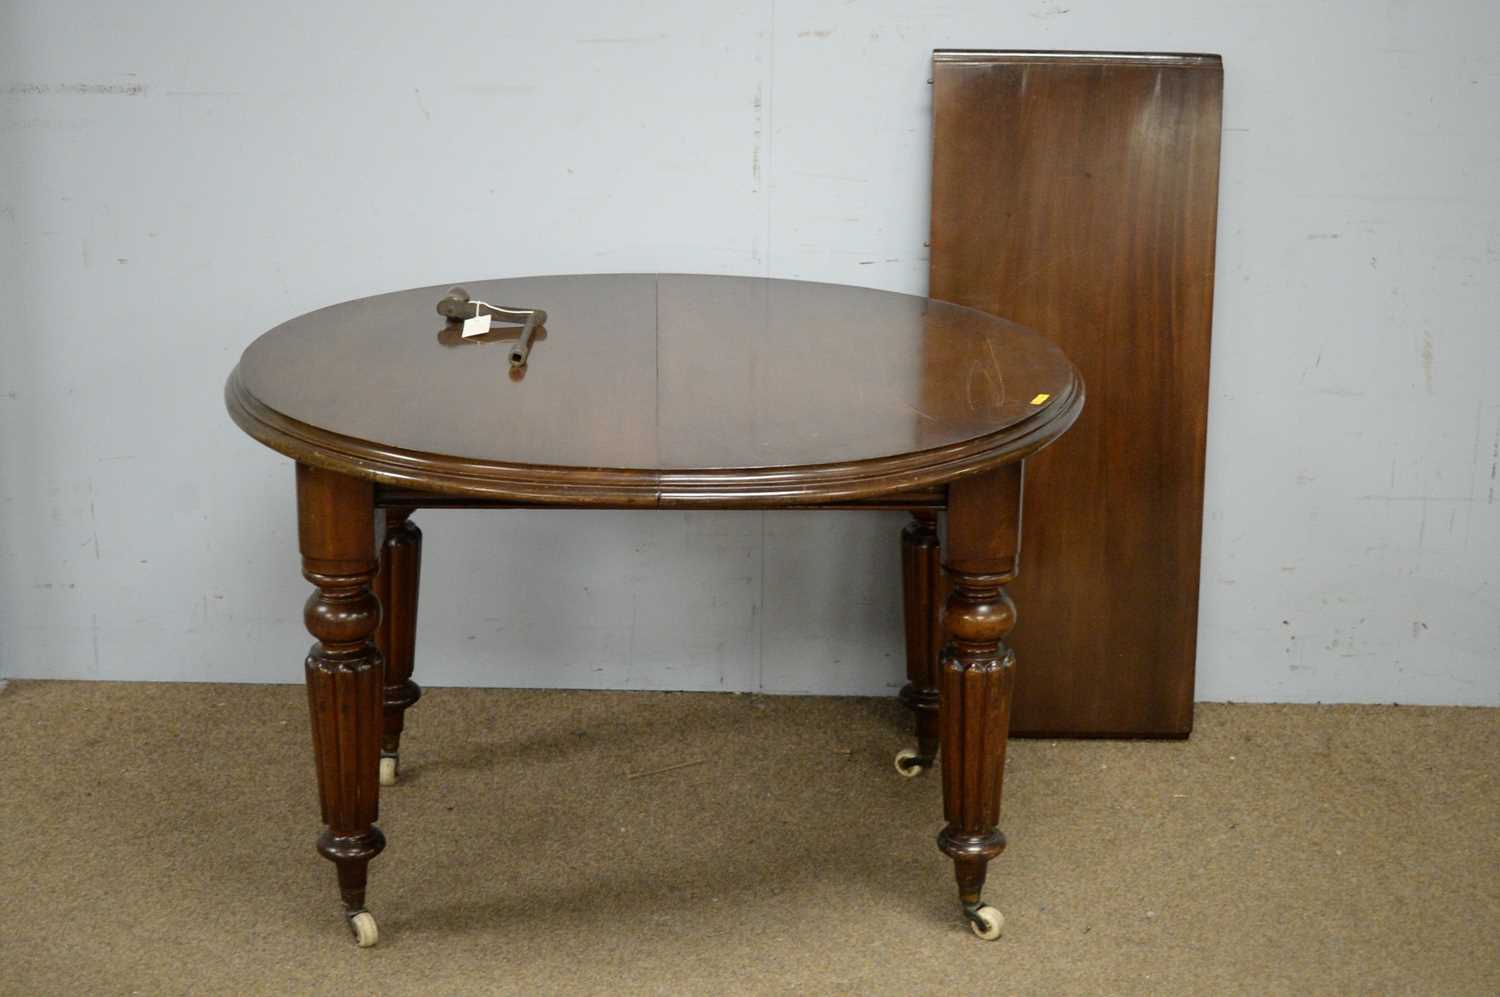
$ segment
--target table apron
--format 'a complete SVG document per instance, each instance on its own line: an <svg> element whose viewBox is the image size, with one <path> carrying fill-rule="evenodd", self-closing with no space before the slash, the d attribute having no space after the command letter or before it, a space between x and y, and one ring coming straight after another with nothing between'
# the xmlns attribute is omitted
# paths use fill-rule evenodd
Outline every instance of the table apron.
<svg viewBox="0 0 1500 997"><path fill-rule="evenodd" d="M376 485L374 496L376 507L403 509L552 509L565 508L584 509L711 509L734 510L774 508L792 510L943 510L947 503L947 489L939 487L870 498L823 502L788 501L784 504L767 502L763 497L754 502L738 501L728 497L722 502L698 499L678 502L664 496L656 505L626 504L603 504L593 501L574 503L564 502L531 503L467 496L454 496L396 487Z"/></svg>

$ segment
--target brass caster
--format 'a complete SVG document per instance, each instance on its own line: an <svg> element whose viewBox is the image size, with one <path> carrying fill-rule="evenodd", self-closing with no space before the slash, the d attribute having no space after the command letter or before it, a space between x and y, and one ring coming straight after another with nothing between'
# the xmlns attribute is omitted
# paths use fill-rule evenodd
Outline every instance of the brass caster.
<svg viewBox="0 0 1500 997"><path fill-rule="evenodd" d="M969 922L971 929L978 938L985 940L994 940L1000 937L1004 923L1003 915L993 906L978 904L972 905L964 904L964 913Z"/></svg>
<svg viewBox="0 0 1500 997"><path fill-rule="evenodd" d="M931 765L931 759L921 756L915 749L907 748L899 751L895 756L894 763L897 772L904 777L912 778L924 772Z"/></svg>
<svg viewBox="0 0 1500 997"><path fill-rule="evenodd" d="M379 785L384 786L393 786L397 784L398 778L398 757L394 755L381 755L379 765Z"/></svg>
<svg viewBox="0 0 1500 997"><path fill-rule="evenodd" d="M363 948L373 947L378 941L378 928L372 914L366 910L362 910L345 914L348 924L355 937L358 947Z"/></svg>

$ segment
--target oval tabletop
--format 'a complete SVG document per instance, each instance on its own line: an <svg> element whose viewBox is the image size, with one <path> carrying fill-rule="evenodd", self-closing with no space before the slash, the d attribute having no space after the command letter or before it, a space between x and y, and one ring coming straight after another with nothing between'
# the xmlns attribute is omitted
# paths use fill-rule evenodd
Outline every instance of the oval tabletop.
<svg viewBox="0 0 1500 997"><path fill-rule="evenodd" d="M408 488L519 503L643 505L758 505L832 502L883 496L930 486L1026 455L1062 435L1081 409L1084 388L1073 365L1049 339L1014 323L941 301L869 289L763 278L645 274L529 277L464 284L474 300L548 312L523 370L512 371L507 353L520 328L498 324L486 335L467 340L435 310L447 286L408 290L342 303L303 315L264 334L246 350L225 389L233 419L256 439L298 460Z"/></svg>

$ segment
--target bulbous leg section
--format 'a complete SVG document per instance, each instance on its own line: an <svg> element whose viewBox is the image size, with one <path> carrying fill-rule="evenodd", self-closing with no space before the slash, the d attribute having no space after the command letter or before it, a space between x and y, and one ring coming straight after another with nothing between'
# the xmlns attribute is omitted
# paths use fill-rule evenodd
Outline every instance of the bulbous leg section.
<svg viewBox="0 0 1500 997"><path fill-rule="evenodd" d="M326 827L318 839L318 851L336 865L345 918L361 946L373 945L378 936L365 902L368 863L385 847L385 838L377 826L381 737L383 728L383 662L372 638L380 621L380 604L371 584L375 571L373 492L369 482L298 464L299 533L304 576L317 587L305 606L304 619L315 641L304 663L322 819Z"/></svg>
<svg viewBox="0 0 1500 997"><path fill-rule="evenodd" d="M1014 658L1002 639L1015 619L1009 598L995 581L978 582L971 577L955 579L955 588L946 605L945 621L953 638L945 652L940 677L945 815L947 824L938 837L939 848L953 859L961 904L972 925L980 906L988 863L1005 849L1006 840L998 825L1009 717Z"/></svg>
<svg viewBox="0 0 1500 997"><path fill-rule="evenodd" d="M950 488L946 570L952 587L943 603L942 626L947 639L940 660L938 682L945 826L938 836L938 847L953 860L961 910L979 938L998 938L1003 920L997 910L983 903L982 894L989 862L1004 850L1007 840L998 828L1016 659L1005 641L1016 621L1015 607L1003 586L1014 576L1019 549L1021 467L1015 464L976 478L963 480Z"/></svg>

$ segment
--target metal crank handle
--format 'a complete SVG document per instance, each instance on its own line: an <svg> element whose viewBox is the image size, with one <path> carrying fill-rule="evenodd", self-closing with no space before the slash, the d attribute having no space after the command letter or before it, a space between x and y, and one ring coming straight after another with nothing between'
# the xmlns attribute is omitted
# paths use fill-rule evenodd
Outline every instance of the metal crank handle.
<svg viewBox="0 0 1500 997"><path fill-rule="evenodd" d="M509 353L509 360L512 370L526 366L535 330L545 321L545 312L538 310L531 312L525 320L521 333Z"/></svg>
<svg viewBox="0 0 1500 997"><path fill-rule="evenodd" d="M453 321L461 321L484 315L509 323L523 325L522 342L511 354L513 363L523 363L534 327L545 324L547 317L545 310L499 306L471 299L468 292L462 287L454 287L437 303L436 312ZM522 359L518 362L514 359L519 351Z"/></svg>

